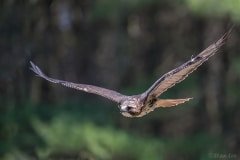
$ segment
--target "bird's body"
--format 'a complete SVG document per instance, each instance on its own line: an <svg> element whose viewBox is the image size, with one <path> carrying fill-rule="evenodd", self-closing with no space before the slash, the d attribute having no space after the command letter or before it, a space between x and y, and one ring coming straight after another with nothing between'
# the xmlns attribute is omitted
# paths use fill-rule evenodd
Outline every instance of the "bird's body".
<svg viewBox="0 0 240 160"><path fill-rule="evenodd" d="M115 102L119 105L120 112L123 116L130 117L141 117L147 114L157 108L162 107L168 107L175 106L190 100L192 98L178 99L159 99L158 97L164 92L176 84L182 81L199 66L204 62L208 60L208 58L214 55L220 48L225 42L231 30L230 30L222 36L219 40L211 45L196 56L180 66L165 74L160 78L147 90L141 94L131 96L127 96L115 91L91 85L82 84L78 84L51 78L45 75L36 65L31 62L31 70L35 72L39 76L53 83L58 83L68 87L72 88L86 92L96 94L104 97Z"/></svg>

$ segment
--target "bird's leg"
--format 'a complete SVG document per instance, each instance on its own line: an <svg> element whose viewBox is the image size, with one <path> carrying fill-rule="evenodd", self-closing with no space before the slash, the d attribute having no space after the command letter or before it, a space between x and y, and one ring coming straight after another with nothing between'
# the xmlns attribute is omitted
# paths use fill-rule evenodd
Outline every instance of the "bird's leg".
<svg viewBox="0 0 240 160"><path fill-rule="evenodd" d="M181 104L185 102L190 100L191 99L193 98L186 98L184 99L160 99L155 102L154 107L154 108L163 107L170 107L175 106L179 104Z"/></svg>

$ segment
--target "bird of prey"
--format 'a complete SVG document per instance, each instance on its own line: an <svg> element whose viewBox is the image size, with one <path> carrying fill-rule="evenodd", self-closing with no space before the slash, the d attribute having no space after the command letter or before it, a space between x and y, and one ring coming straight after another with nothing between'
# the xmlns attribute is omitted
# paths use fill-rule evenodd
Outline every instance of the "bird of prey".
<svg viewBox="0 0 240 160"><path fill-rule="evenodd" d="M192 98L176 99L159 99L158 97L164 92L168 89L172 87L176 84L182 81L191 73L199 67L202 63L206 61L217 52L224 43L229 35L231 30L227 31L221 38L197 55L178 67L165 74L161 77L154 83L153 83L151 87L144 92L140 94L136 95L128 96L115 91L91 85L83 84L79 84L61 80L51 78L46 75L41 71L39 67L32 62L30 62L31 66L31 70L41 77L48 81L66 86L72 88L86 92L99 95L117 103L119 108L122 115L128 117L141 117L147 114L157 108L162 107L169 107L178 105L190 100Z"/></svg>

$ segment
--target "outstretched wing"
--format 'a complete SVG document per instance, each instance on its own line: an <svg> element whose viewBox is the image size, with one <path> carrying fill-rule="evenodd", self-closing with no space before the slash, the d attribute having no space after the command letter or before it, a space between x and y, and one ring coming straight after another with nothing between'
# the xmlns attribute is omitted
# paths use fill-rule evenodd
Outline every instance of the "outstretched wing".
<svg viewBox="0 0 240 160"><path fill-rule="evenodd" d="M209 57L213 56L220 48L225 42L231 31L231 29L226 33L216 42L212 44L207 48L204 50L199 54L190 60L183 64L177 68L165 74L152 85L147 91L143 93L144 96L142 97L147 98L157 97L160 95L168 89L175 85L176 84L182 81L191 73L199 67L203 62L207 61Z"/></svg>
<svg viewBox="0 0 240 160"><path fill-rule="evenodd" d="M31 67L29 68L39 76L53 83L58 83L67 87L73 88L79 90L90 93L96 94L102 96L118 103L120 103L120 101L126 97L126 96L119 93L115 91L99 87L91 85L82 84L78 84L61 80L51 78L47 76L41 71L39 67L34 64L34 63L30 61Z"/></svg>

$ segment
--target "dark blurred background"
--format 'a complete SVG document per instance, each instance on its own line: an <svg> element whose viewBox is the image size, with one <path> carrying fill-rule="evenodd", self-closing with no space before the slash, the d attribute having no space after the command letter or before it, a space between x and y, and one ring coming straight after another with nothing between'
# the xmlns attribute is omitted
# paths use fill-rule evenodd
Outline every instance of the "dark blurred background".
<svg viewBox="0 0 240 160"><path fill-rule="evenodd" d="M240 159L240 42L240 0L178 0L174 1L162 0L32 0L1 0L0 5L0 159L13 160L51 159L72 160L78 159L91 160L157 160L164 159L168 160L217 159ZM170 89L159 98L180 98L195 97L191 101L176 107L159 109L141 118L125 118L119 112L116 104L98 96L81 92L50 83L37 77L29 69L29 60L33 61L46 73L52 77L69 81L100 86L116 90L124 94L131 95L141 93L163 74L185 62L215 41L229 29L234 24L235 26L226 44L219 53L210 59L181 83Z"/></svg>

